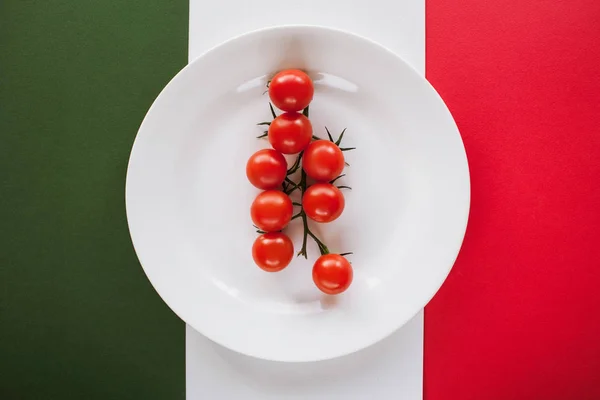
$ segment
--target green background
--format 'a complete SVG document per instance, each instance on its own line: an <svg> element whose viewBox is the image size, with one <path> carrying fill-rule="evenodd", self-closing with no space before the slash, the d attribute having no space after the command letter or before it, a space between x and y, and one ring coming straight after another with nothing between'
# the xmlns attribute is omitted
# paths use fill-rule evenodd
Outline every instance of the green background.
<svg viewBox="0 0 600 400"><path fill-rule="evenodd" d="M140 267L130 242L125 215L124 189L127 160L137 129L148 107L165 84L187 62L188 0L42 0L0 0L0 395L0 399L183 399L185 395L185 327L154 292Z"/></svg>

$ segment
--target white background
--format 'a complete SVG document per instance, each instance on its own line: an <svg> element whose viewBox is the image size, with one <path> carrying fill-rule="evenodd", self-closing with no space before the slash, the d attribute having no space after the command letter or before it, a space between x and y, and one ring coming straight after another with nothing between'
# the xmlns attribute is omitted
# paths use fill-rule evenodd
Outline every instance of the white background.
<svg viewBox="0 0 600 400"><path fill-rule="evenodd" d="M278 363L254 359L232 352L213 343L187 325L186 329L186 391L188 400L225 398L251 400L266 399L352 399L389 398L409 400L422 399L423 367L423 311L409 323L385 340L369 348L349 356L323 362L298 364ZM321 25L346 30L375 40L394 51L423 73L425 64L425 0L355 0L351 2L340 0L306 0L302 2L284 2L272 0L224 0L217 2L202 0L190 0L189 60L194 59L210 48L232 37L263 27L286 24L302 24Z"/></svg>

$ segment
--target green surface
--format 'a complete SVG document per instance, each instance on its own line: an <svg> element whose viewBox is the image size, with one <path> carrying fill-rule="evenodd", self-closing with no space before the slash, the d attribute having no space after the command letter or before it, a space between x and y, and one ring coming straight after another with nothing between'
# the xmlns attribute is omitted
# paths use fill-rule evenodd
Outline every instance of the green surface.
<svg viewBox="0 0 600 400"><path fill-rule="evenodd" d="M0 399L183 399L185 390L185 327L160 299L147 280L135 256L128 233L123 199L127 160L136 131L148 107L165 84L187 61L188 0L39 0L0 0Z"/></svg>

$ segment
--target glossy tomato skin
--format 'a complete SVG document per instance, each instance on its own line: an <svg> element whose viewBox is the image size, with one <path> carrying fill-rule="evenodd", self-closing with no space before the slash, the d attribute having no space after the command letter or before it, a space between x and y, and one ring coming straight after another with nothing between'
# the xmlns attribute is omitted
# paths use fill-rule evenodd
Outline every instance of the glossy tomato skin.
<svg viewBox="0 0 600 400"><path fill-rule="evenodd" d="M293 244L289 237L285 234L280 232L272 232L263 234L257 237L252 247L252 255L255 262L260 268L268 272L276 272L281 270L288 266L292 259L294 254L294 249Z"/></svg>
<svg viewBox="0 0 600 400"><path fill-rule="evenodd" d="M253 154L249 159L246 166L246 175L251 184L258 188L263 190L274 189L280 186L284 180L287 174L287 163L285 158L281 153L271 149L262 149Z"/></svg>
<svg viewBox="0 0 600 400"><path fill-rule="evenodd" d="M336 295L341 293L348 289L352 282L353 278L353 270L351 265L346 258L338 254L326 254L318 258L313 266L312 275L315 285L323 292L330 295Z"/></svg>
<svg viewBox="0 0 600 400"><path fill-rule="evenodd" d="M272 102L276 107L286 112L295 112L300 111L307 107L313 98L314 92L314 86L310 77L302 71L296 69L282 70L273 77L269 85L269 95Z"/></svg>
<svg viewBox="0 0 600 400"><path fill-rule="evenodd" d="M292 216L293 210L292 202L288 195L280 191L274 190L268 190L261 193L256 197L251 206L251 217L254 224L261 230L268 232L273 232L282 230L290 221Z"/></svg>
<svg viewBox="0 0 600 400"><path fill-rule="evenodd" d="M302 198L302 206L304 211L309 218L317 222L326 223L331 222L338 218L343 212L345 205L345 200L342 192L336 187L329 183L316 183L308 188L305 192Z"/></svg>
<svg viewBox="0 0 600 400"><path fill-rule="evenodd" d="M311 141L313 132L312 125L309 119L302 114L296 113L282 113L273 120L270 125L268 131L268 138L270 143L274 149L284 154L295 154L305 149Z"/></svg>
<svg viewBox="0 0 600 400"><path fill-rule="evenodd" d="M303 154L303 168L308 176L319 182L328 182L339 176L343 171L345 164L344 155L339 146L332 142L327 140L316 140L308 145Z"/></svg>

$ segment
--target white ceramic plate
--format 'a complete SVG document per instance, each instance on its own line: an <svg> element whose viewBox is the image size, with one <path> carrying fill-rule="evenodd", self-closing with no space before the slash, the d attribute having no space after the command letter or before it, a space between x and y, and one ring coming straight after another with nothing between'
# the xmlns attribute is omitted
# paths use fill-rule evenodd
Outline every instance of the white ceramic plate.
<svg viewBox="0 0 600 400"><path fill-rule="evenodd" d="M132 151L127 176L126 198L128 219L134 246L147 276L166 303L189 325L224 347L252 356L276 361L316 361L348 354L378 342L411 319L433 296L447 276L462 243L469 211L469 173L464 147L452 116L432 86L401 58L377 44L352 34L319 27L293 26L266 29L243 35L216 47L184 68L159 95L142 123ZM311 267L319 252L312 242L309 247L309 259L297 258L281 273L266 273L254 266L250 250L256 235L248 211L257 192L245 178L245 162L255 150L269 146L267 141L254 138L262 132L255 123L270 119L268 96L263 94L268 76L287 67L306 69L314 79L316 91L310 114L316 135L325 137L325 124L335 135L347 128L344 145L358 148L345 156L350 164L343 182L354 189L346 194L345 213L332 224L313 226L333 252L353 251L354 283L346 293L335 297L323 295L312 284ZM301 242L301 221L296 220L287 229L299 250Z"/></svg>

